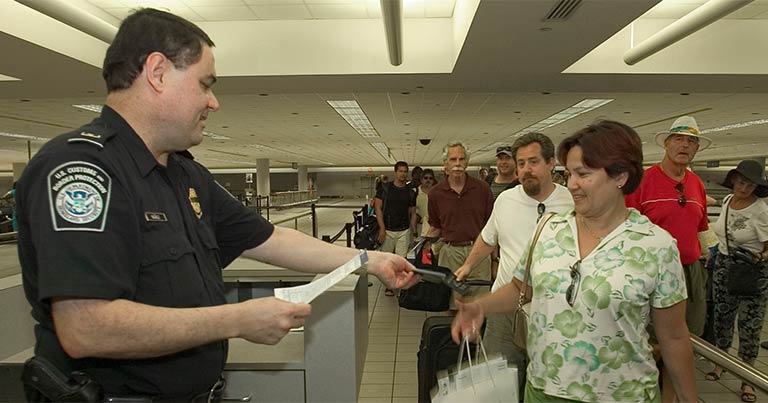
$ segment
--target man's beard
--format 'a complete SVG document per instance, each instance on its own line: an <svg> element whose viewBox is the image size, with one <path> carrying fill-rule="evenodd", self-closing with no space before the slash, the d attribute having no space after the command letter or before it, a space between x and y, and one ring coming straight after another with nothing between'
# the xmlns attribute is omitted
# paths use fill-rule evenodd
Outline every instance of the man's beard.
<svg viewBox="0 0 768 403"><path fill-rule="evenodd" d="M541 191L541 182L537 178L530 176L525 176L522 180L523 189L527 195L533 197L538 195Z"/></svg>

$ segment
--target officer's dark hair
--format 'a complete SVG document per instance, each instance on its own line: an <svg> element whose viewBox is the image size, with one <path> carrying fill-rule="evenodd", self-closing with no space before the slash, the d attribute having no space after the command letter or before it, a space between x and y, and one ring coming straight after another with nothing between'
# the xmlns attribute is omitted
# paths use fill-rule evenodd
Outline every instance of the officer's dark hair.
<svg viewBox="0 0 768 403"><path fill-rule="evenodd" d="M404 166L406 169L407 172L408 168L408 164L404 161L398 161L394 166L394 172L397 172L398 168L402 166Z"/></svg>
<svg viewBox="0 0 768 403"><path fill-rule="evenodd" d="M203 43L213 48L214 44L207 34L194 24L178 16L159 10L148 8L142 8L127 17L122 23L113 41L107 51L103 66L103 74L107 87L107 93L129 88L140 73L148 55L154 52L159 52L166 56L178 69L182 69L199 61L202 55Z"/></svg>

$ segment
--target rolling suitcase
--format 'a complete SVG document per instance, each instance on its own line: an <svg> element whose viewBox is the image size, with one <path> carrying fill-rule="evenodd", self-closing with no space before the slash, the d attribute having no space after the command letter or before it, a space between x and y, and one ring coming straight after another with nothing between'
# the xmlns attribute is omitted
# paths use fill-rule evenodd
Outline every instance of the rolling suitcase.
<svg viewBox="0 0 768 403"><path fill-rule="evenodd" d="M437 382L437 372L456 364L459 350L459 346L451 339L450 330L453 317L445 316L435 316L426 318L423 324L419 350L417 354L418 382L418 399L419 403L431 402L430 392Z"/></svg>

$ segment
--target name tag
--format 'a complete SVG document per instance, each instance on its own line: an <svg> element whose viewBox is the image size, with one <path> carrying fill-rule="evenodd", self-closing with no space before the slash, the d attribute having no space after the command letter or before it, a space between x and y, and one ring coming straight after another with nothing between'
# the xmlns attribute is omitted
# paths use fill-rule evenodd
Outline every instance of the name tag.
<svg viewBox="0 0 768 403"><path fill-rule="evenodd" d="M161 212L145 212L145 217L146 221L151 222L167 222L168 220L166 214Z"/></svg>

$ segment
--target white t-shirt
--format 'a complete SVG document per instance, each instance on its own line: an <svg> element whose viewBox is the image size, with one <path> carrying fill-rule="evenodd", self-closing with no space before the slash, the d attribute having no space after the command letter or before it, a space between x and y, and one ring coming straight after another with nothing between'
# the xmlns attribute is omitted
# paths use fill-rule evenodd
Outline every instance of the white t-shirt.
<svg viewBox="0 0 768 403"><path fill-rule="evenodd" d="M526 251L524 249L534 233L539 215L538 208L539 202L525 193L522 184L501 193L495 201L492 213L481 233L484 243L500 246L500 259L497 276L492 288L495 291L512 280L512 273L518 261ZM569 191L559 184L555 184L555 189L543 203L545 207L544 216L551 212L564 212L574 208L573 200Z"/></svg>
<svg viewBox="0 0 768 403"><path fill-rule="evenodd" d="M728 219L729 233L733 236L729 240L729 246L732 248L741 247L755 253L763 252L763 243L768 240L768 206L759 199L747 207L739 210L730 208ZM718 252L728 255L725 236L725 220L726 208L730 203L733 197L729 197L722 207L721 212L714 226L714 230L719 241Z"/></svg>

